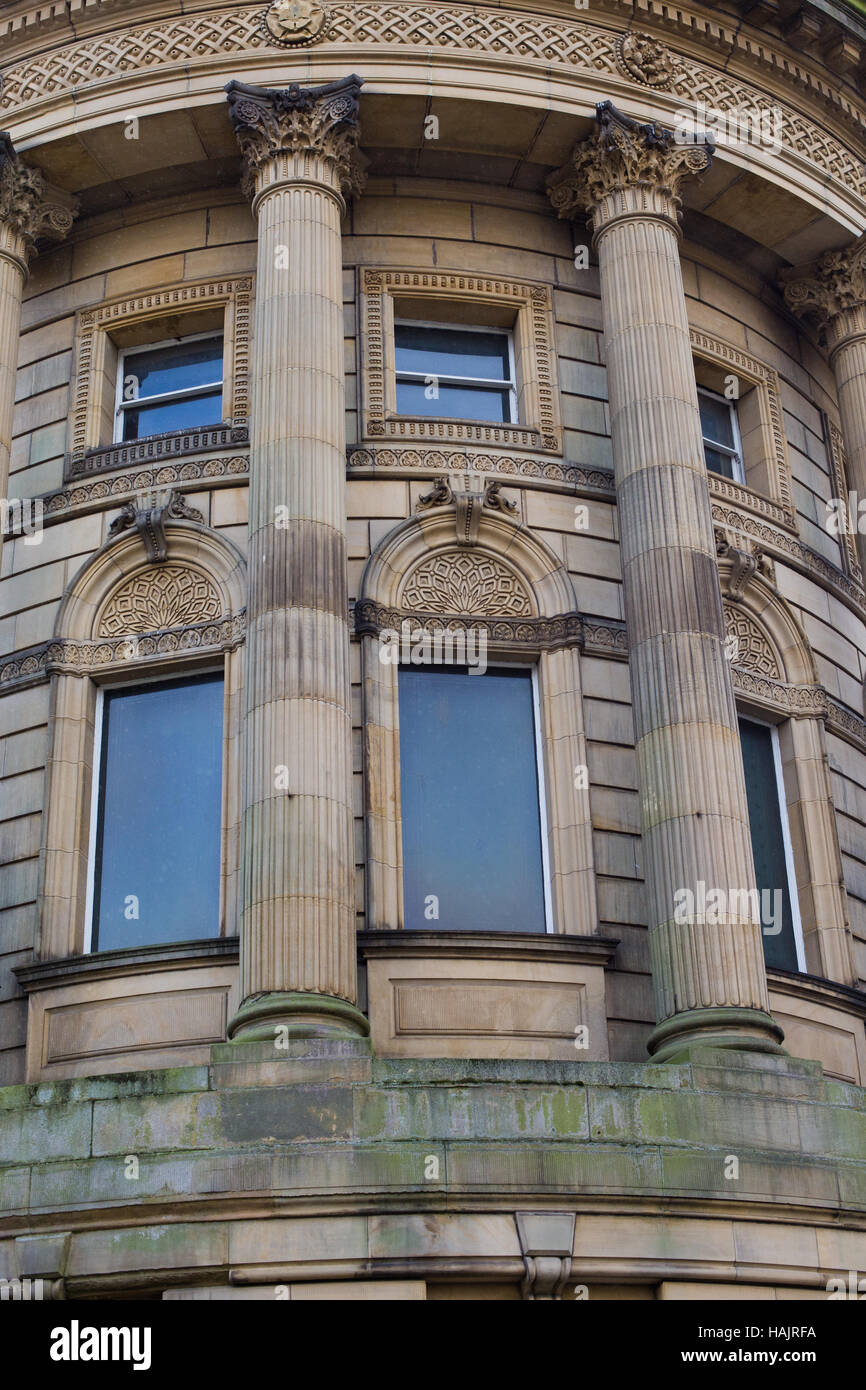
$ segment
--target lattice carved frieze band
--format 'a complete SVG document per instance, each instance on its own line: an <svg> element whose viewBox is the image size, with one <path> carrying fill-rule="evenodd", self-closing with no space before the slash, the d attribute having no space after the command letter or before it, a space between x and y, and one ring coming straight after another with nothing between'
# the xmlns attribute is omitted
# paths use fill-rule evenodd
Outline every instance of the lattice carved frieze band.
<svg viewBox="0 0 866 1390"><path fill-rule="evenodd" d="M323 52L332 44L398 48L402 55L446 49L471 53L475 64L486 58L584 74L597 85L600 73L621 80L620 34L579 20L488 9L413 3L374 4L345 0L330 6L330 22ZM69 44L9 66L0 100L0 111L19 111L77 91L115 82L126 75L134 84L141 73L156 67L185 73L238 54L268 52L268 40L261 27L262 5L253 8L178 17ZM815 107L815 120L774 97L782 116L782 144L861 197L866 193L866 172L860 160L828 128L835 120L862 128L862 114L843 90L818 81L808 68L798 66L793 80ZM680 100L702 101L706 107L725 112L761 109L767 102L765 85L736 79L728 72L699 63L690 56L687 63L672 62L669 91ZM790 49L762 36L761 49L731 28L725 49L735 44L751 62L761 61L789 82L792 78ZM721 40L718 21L714 20L710 37L714 46Z"/></svg>
<svg viewBox="0 0 866 1390"><path fill-rule="evenodd" d="M219 594L211 580L202 573L183 566L161 564L151 565L126 579L113 591L101 612L95 627L95 635L102 637L116 637L149 633L159 630L215 621L220 615L222 605Z"/></svg>
<svg viewBox="0 0 866 1390"><path fill-rule="evenodd" d="M364 436L399 441L421 440L541 449L561 454L562 449L551 292L548 287L495 276L477 276L458 273L367 269L361 276L364 344ZM460 301L477 303L481 323L485 306L507 307L516 310L516 331L520 336L525 361L524 380L520 383L524 418L516 425L399 416L395 413L393 395L394 360L393 349L394 298L401 296L430 301L430 319L436 319L436 301Z"/></svg>
<svg viewBox="0 0 866 1390"><path fill-rule="evenodd" d="M224 306L224 372L223 405L224 417L237 427L248 427L250 415L250 366L252 279L248 277L226 278L181 285L113 300L79 315L77 329L77 349L69 450L72 474L86 470L84 462L88 450L106 442L99 437L100 419L103 403L99 396L105 358L106 338L112 330L150 319L154 320L212 307Z"/></svg>

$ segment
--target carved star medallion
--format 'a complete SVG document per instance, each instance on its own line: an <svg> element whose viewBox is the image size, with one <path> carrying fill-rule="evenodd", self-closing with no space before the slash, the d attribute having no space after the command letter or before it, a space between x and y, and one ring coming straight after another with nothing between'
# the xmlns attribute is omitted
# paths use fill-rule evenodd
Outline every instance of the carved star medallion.
<svg viewBox="0 0 866 1390"><path fill-rule="evenodd" d="M325 37L330 24L331 15L326 5L319 0L274 0L263 16L262 25L266 34L273 42L286 47L304 46L320 40Z"/></svg>

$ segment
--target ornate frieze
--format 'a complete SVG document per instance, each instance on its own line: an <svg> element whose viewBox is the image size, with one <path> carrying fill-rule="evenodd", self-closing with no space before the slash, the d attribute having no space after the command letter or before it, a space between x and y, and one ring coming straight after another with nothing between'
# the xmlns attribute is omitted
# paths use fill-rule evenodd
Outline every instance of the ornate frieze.
<svg viewBox="0 0 866 1390"><path fill-rule="evenodd" d="M375 476L392 472L417 474L425 479L438 471L491 473L532 480L550 485L555 488L613 497L615 492L613 471L547 459L464 451L449 453L436 449L394 448L353 448L348 451L348 470L350 476Z"/></svg>
<svg viewBox="0 0 866 1390"><path fill-rule="evenodd" d="M426 613L405 608L389 608L369 600L361 600L354 607L356 636L377 635L384 630L400 632L404 621L409 621L412 632L419 631L429 634L479 632L485 633L489 644L509 647L520 646L537 651L582 644L583 621L580 615L575 613L549 618L478 614L467 615Z"/></svg>
<svg viewBox="0 0 866 1390"><path fill-rule="evenodd" d="M338 187L346 194L358 194L363 186L363 171L358 149L359 130L358 126L359 96L362 80L354 74L336 82L306 89L295 83L285 89L270 89L233 81L226 87L230 119L244 159L248 193L258 192L266 166L288 159L313 157L332 170Z"/></svg>
<svg viewBox="0 0 866 1390"><path fill-rule="evenodd" d="M548 195L559 216L572 218L585 211L591 217L596 235L617 216L637 211L678 218L681 203L680 186L685 178L705 171L711 164L713 144L706 139L699 143L679 143L673 131L653 123L640 123L619 110L608 100L596 106L597 121L591 137L575 146L567 163L548 180Z"/></svg>

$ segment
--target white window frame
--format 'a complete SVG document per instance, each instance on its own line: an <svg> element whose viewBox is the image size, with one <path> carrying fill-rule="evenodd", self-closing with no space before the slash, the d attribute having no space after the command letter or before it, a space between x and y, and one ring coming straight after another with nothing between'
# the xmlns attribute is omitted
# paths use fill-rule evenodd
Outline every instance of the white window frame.
<svg viewBox="0 0 866 1390"><path fill-rule="evenodd" d="M538 793L539 831L540 836L544 906L545 934L553 934L555 930L552 909L552 890L550 870L544 753L540 713L539 674L537 662L515 662L501 661L486 665L486 671L528 669L531 675L532 705L536 769ZM400 834L402 844L403 827L401 813ZM437 667L429 666L414 669L440 669ZM398 684L398 732L399 728L399 688ZM405 881L403 886L405 915ZM503 936L520 934L503 932Z"/></svg>
<svg viewBox="0 0 866 1390"><path fill-rule="evenodd" d="M220 390L224 403L225 395L225 333L221 330L167 339L124 350L119 353L116 389L114 441L132 443L136 441L123 441L123 424L126 410L190 399ZM126 363L132 358L146 352L151 352L188 343L219 339L222 343L222 372L219 381L194 387L186 388L128 400L124 399L124 383L127 373ZM153 437L144 434L141 439Z"/></svg>
<svg viewBox="0 0 866 1390"><path fill-rule="evenodd" d="M727 406L730 414L734 443L733 447L722 444L704 435L702 425L702 439L703 445L731 458L734 475L733 481L741 485L746 483L741 437L736 406L736 402L715 391L698 385L697 390L699 396L704 396ZM707 472L716 472L707 466ZM716 473L715 476L725 476Z"/></svg>
<svg viewBox="0 0 866 1390"><path fill-rule="evenodd" d="M753 717L738 710L738 719L770 730L776 786L776 794L781 826L793 931L799 973L806 973L807 968L792 843L785 790L778 729L777 725Z"/></svg>
<svg viewBox="0 0 866 1390"><path fill-rule="evenodd" d="M504 391L508 392L510 420L488 423L519 426L518 411L518 400L514 346L514 329L490 325L470 325L459 323L401 318L394 318L394 328L405 326L440 329L470 333L494 333L505 337L508 343L509 379L479 378L432 372L415 372L402 370L395 366L395 382L397 386L403 381L428 384L431 377L440 385ZM468 418L472 417L433 417L428 418ZM395 361L397 351L395 330Z"/></svg>
<svg viewBox="0 0 866 1390"><path fill-rule="evenodd" d="M162 684L216 674L223 678L223 743L221 757L221 796L225 795L226 774L225 757L225 715L226 669L224 663L175 674L163 673L144 675L132 681L97 685L94 718L94 734L90 813L89 821L83 955L100 954L93 947L95 880L100 803L100 792L103 751L104 703L105 692L112 694L133 691L150 684ZM219 902L221 921L223 906L223 884L221 870Z"/></svg>

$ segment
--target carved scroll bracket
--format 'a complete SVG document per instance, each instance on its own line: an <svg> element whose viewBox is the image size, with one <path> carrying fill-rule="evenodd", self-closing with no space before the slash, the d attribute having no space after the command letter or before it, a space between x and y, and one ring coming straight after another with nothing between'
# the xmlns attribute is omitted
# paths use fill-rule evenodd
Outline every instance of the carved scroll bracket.
<svg viewBox="0 0 866 1390"><path fill-rule="evenodd" d="M137 493L135 500L128 501L109 528L109 537L114 538L133 528L138 532L146 551L148 563L160 563L166 560L168 552L168 538L165 525L170 521L189 521L203 525L204 518L202 513L188 504L182 494L173 489L161 489L156 491Z"/></svg>
<svg viewBox="0 0 866 1390"><path fill-rule="evenodd" d="M518 510L516 502L501 495L502 480L492 480L484 484L470 473L466 472L455 477L453 482L447 475L437 478L430 492L421 496L416 505L416 510L421 511L438 506L455 505L455 516L456 538L458 545L469 546L477 544L483 507L506 513L516 514Z"/></svg>

